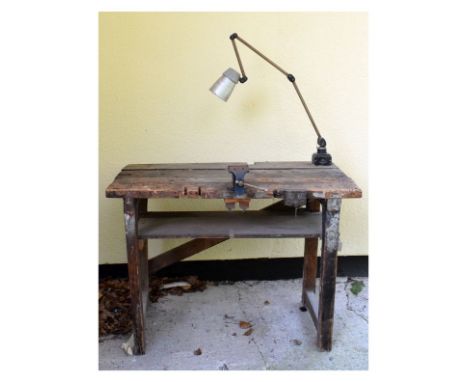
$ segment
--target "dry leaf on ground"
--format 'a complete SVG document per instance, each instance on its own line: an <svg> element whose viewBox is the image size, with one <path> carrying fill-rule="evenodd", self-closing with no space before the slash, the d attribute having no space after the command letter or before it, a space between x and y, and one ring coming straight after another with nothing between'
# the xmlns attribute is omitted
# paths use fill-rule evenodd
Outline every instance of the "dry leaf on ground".
<svg viewBox="0 0 468 382"><path fill-rule="evenodd" d="M247 329L253 326L252 325L250 322L244 321L240 321L239 323L239 327L243 329Z"/></svg>
<svg viewBox="0 0 468 382"><path fill-rule="evenodd" d="M132 330L132 326L130 310L130 293L127 279L120 279L106 278L99 282L99 335L103 336L111 334L124 334L128 333ZM206 282L202 280L198 280L197 276L179 277L180 278L156 277L152 276L150 280L149 285L149 300L154 303L161 297L170 294L180 295L188 292L203 291L206 287ZM180 286L169 289L162 290L161 286L176 283ZM186 285L190 285L189 289Z"/></svg>
<svg viewBox="0 0 468 382"><path fill-rule="evenodd" d="M254 329L252 328L250 328L250 329L246 331L243 335L245 336L249 336L253 333Z"/></svg>

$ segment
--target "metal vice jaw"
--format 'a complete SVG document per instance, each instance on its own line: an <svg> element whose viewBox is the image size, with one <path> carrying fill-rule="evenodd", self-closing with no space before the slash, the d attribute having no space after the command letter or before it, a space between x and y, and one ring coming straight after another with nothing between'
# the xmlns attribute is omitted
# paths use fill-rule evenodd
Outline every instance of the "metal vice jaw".
<svg viewBox="0 0 468 382"><path fill-rule="evenodd" d="M240 164L236 165L228 165L228 171L232 176L232 189L235 197L245 197L246 194L245 189L244 179L245 175L249 172L248 164Z"/></svg>
<svg viewBox="0 0 468 382"><path fill-rule="evenodd" d="M226 198L224 199L226 207L231 211L235 206L235 202L239 203L239 207L243 210L246 210L249 206L250 200L247 196L245 189L245 185L244 180L245 176L249 171L248 164L247 163L243 164L229 165L228 167L228 171L232 176L232 189L230 190L233 194L232 197Z"/></svg>

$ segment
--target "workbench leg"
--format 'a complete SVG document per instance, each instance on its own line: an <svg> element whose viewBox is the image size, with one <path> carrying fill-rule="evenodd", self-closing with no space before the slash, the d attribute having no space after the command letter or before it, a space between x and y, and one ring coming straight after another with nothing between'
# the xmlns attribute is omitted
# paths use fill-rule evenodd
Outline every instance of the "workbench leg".
<svg viewBox="0 0 468 382"><path fill-rule="evenodd" d="M301 310L305 311L307 308L317 328L317 311L318 307L316 302L318 301L316 294L317 261L318 238L305 238L304 249L303 281L302 294L302 305ZM317 199L309 199L307 203L307 209L312 212L320 212L320 201Z"/></svg>
<svg viewBox="0 0 468 382"><path fill-rule="evenodd" d="M138 245L140 253L142 268L142 292L143 298L144 316L146 316L146 312L147 306L149 302L149 270L148 247L148 239L138 239ZM148 212L148 199L139 199L138 206L138 213L139 217L147 212Z"/></svg>
<svg viewBox="0 0 468 382"><path fill-rule="evenodd" d="M146 208L146 202L138 199L130 198L124 198L124 212L127 250L129 284L131 300L131 314L133 325L134 344L133 349L133 354L145 354L145 315L148 296L148 266L147 243L143 240L138 240L138 216L141 210Z"/></svg>
<svg viewBox="0 0 468 382"><path fill-rule="evenodd" d="M337 266L337 255L339 244L339 228L341 199L330 199L326 200L322 200L322 238L321 259L320 282L320 292L318 312L318 323L317 327L318 337L318 347L322 350L330 351L332 347L333 324Z"/></svg>

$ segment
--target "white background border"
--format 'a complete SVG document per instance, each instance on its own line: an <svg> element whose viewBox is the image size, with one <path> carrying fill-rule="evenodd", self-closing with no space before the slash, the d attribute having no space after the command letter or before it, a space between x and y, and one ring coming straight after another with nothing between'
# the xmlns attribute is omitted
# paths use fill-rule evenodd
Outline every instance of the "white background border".
<svg viewBox="0 0 468 382"><path fill-rule="evenodd" d="M221 377L238 381L239 373L126 372L99 372L97 352L97 263L98 213L97 196L98 162L98 12L123 10L222 11L369 11L370 159L370 372L320 372L320 380L388 380L433 377L453 381L466 379L466 282L467 256L464 241L466 162L466 141L462 135L467 127L467 24L462 2L348 1L238 1L226 7L206 1L120 1L114 0L88 5L62 1L16 1L1 6L0 15L0 98L2 229L2 307L1 322L3 343L1 347L2 375L9 374L9 380L44 377L50 380L97 378L117 380L130 377L139 379L170 378L217 380ZM255 378L282 379L290 377L310 381L311 372L269 372L255 374Z"/></svg>

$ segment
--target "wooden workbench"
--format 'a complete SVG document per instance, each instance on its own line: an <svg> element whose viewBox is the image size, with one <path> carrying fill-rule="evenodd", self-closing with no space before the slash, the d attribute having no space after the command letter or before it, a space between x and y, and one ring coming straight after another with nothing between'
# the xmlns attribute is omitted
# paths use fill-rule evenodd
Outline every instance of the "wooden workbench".
<svg viewBox="0 0 468 382"><path fill-rule="evenodd" d="M332 347L332 338L339 227L341 200L345 198L361 198L361 190L336 166L316 166L308 162L259 162L249 166L249 171L246 176L245 192L248 199L283 199L261 210L251 211L210 211L156 212L148 211L147 198L160 198L227 199L232 198L232 177L226 168L233 163L158 164L137 164L125 166L105 192L107 197L123 199L128 262L129 282L132 302L131 306L134 330L134 354L145 354L145 313L148 300L148 274L158 270L231 238L305 238L302 303L309 310L317 330L317 343L320 349L330 351ZM148 260L147 239L180 238L193 238L191 241ZM318 239L321 239L321 260L320 279L316 281ZM306 195L304 206L286 206L296 196L300 199Z"/></svg>

